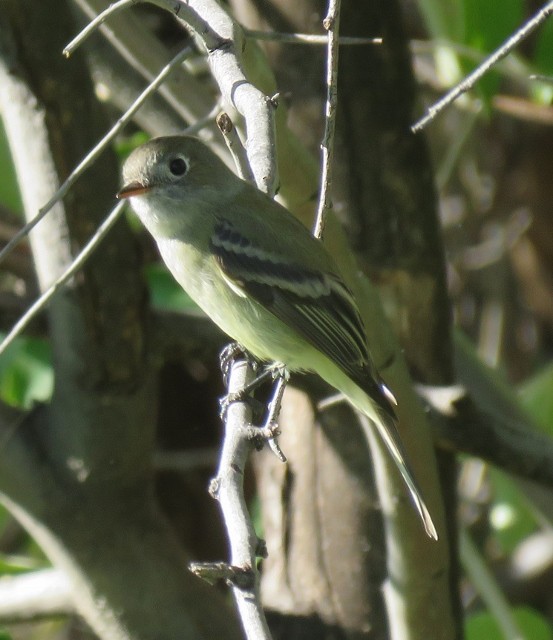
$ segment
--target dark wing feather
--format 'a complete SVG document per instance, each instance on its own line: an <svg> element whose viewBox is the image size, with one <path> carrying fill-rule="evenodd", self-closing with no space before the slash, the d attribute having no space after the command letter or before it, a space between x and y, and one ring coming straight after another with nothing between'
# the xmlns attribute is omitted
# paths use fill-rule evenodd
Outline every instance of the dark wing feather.
<svg viewBox="0 0 553 640"><path fill-rule="evenodd" d="M307 341L333 361L374 399L389 415L394 416L394 412L383 390L382 384L372 366L366 343L365 330L355 302L349 289L336 275L309 269L255 245L241 234L226 220L221 220L215 227L211 240L211 249L219 267L226 278L282 321L291 326Z"/></svg>

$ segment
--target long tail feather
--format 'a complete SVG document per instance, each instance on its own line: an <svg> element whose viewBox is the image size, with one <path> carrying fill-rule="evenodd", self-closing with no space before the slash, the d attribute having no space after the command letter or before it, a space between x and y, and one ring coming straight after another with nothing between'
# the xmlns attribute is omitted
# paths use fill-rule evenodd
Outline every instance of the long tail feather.
<svg viewBox="0 0 553 640"><path fill-rule="evenodd" d="M397 466L406 484L415 507L419 514L427 535L434 540L438 540L438 534L421 492L416 482L403 447L400 434L397 428L397 419L393 405L397 403L391 392L377 376L368 371L362 371L355 379L332 363L333 366L321 366L317 370L330 384L342 392L353 406L359 411L363 428L368 435L367 440L374 432L374 426Z"/></svg>
<svg viewBox="0 0 553 640"><path fill-rule="evenodd" d="M379 434L395 462L409 490L412 500L419 514L426 532L429 537L438 541L438 534L429 511L423 498L422 493L414 479L414 475L406 459L401 439L394 420L389 414L381 410L377 410L377 417L366 411L362 411L376 427Z"/></svg>

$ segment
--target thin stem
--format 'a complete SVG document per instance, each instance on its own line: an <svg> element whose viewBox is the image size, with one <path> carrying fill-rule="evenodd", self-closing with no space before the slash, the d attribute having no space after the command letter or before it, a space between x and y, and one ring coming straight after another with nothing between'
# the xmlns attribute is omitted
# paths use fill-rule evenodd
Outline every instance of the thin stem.
<svg viewBox="0 0 553 640"><path fill-rule="evenodd" d="M228 149L234 161L240 176L242 179L252 184L255 184L255 179L249 163L246 151L240 138L237 130L230 117L226 112L222 112L216 119L217 124L223 136Z"/></svg>
<svg viewBox="0 0 553 640"><path fill-rule="evenodd" d="M511 608L505 597L466 530L462 527L459 538L461 559L466 572L470 579L473 586L478 592L500 627L505 640L526 640L512 614Z"/></svg>
<svg viewBox="0 0 553 640"><path fill-rule="evenodd" d="M415 133L419 132L444 109L461 95L471 89L478 80L491 68L500 60L510 53L519 44L549 17L553 11L553 1L548 3L530 19L514 34L510 37L493 53L480 65L462 81L446 94L437 102L429 108L426 115L415 123L410 129Z"/></svg>
<svg viewBox="0 0 553 640"><path fill-rule="evenodd" d="M18 321L0 344L0 355L4 353L6 350L22 332L36 315L46 306L49 301L64 284L81 268L115 223L120 216L125 204L125 202L117 204L89 241L75 258L67 270L43 293Z"/></svg>
<svg viewBox="0 0 553 640"><path fill-rule="evenodd" d="M52 197L27 224L18 231L0 252L0 262L4 259L35 226L39 223L58 201L62 199L76 181L94 162L123 128L132 118L145 101L160 85L164 81L174 68L178 66L192 51L191 47L186 47L171 60L141 94L126 112L118 119L116 123L100 141L96 144L71 173Z"/></svg>
<svg viewBox="0 0 553 640"><path fill-rule="evenodd" d="M107 18L119 12L136 3L138 0L118 0L103 11L94 18L63 50L63 55L68 58L90 35L99 28L102 23L106 21Z"/></svg>
<svg viewBox="0 0 553 640"><path fill-rule="evenodd" d="M290 44L323 45L328 45L328 35L277 32L271 31L245 30L246 37L251 39L277 41ZM346 37L342 36L338 40L339 45L348 45L361 46L375 44L382 44L383 41L381 37L370 38L362 37Z"/></svg>
<svg viewBox="0 0 553 640"><path fill-rule="evenodd" d="M329 0L329 8L323 24L328 33L327 54L327 70L326 74L327 92L325 119L325 130L322 145L322 162L321 191L313 234L317 238L322 239L326 215L331 206L331 200L330 191L332 179L332 167L337 99L337 90L339 41L340 0Z"/></svg>

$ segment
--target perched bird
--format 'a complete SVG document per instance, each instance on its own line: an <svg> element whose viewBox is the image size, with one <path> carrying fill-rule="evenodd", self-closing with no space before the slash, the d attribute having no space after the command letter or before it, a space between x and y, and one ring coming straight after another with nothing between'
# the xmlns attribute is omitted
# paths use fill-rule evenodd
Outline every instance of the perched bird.
<svg viewBox="0 0 553 640"><path fill-rule="evenodd" d="M261 360L281 362L291 371L313 371L344 394L355 408L367 416L376 427L405 480L428 535L437 540L436 529L407 463L396 425L396 418L392 404L395 399L378 374L369 353L365 330L355 301L328 252L290 212L255 187L239 178L207 147L194 137L173 136L154 139L133 151L123 166L123 186L117 196L129 199L134 210L155 240L165 263L181 286L222 330Z"/></svg>

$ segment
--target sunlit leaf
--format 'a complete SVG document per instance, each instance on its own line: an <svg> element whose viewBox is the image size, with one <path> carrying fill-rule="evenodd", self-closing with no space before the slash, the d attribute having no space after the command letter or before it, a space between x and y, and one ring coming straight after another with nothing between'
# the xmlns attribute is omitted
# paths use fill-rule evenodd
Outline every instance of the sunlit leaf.
<svg viewBox="0 0 553 640"><path fill-rule="evenodd" d="M50 399L53 388L54 378L50 345L47 341L28 337L18 339L0 359L0 398L7 403L22 408L30 408L34 402L43 402Z"/></svg>
<svg viewBox="0 0 553 640"><path fill-rule="evenodd" d="M524 384L520 390L520 398L523 405L541 427L547 432L553 436L553 365L549 365Z"/></svg>
<svg viewBox="0 0 553 640"><path fill-rule="evenodd" d="M15 575L23 573L27 573L31 571L44 568L44 564L37 559L29 556L12 555L0 554L0 574L5 575Z"/></svg>
<svg viewBox="0 0 553 640"><path fill-rule="evenodd" d="M522 0L487 0L483 2L479 0L463 0L463 6L465 31L463 35L463 43L485 55L491 53L505 41L523 22L524 9ZM482 98L488 103L499 88L500 76L494 72L490 72L476 85ZM474 62L463 62L463 68L467 74L475 67Z"/></svg>
<svg viewBox="0 0 553 640"><path fill-rule="evenodd" d="M551 625L543 616L534 610L528 607L517 607L513 609L513 616L521 632L523 637L529 640L551 640L553 637ZM465 621L465 640L504 640L505 637L496 618L490 613L486 611L473 614L467 617Z"/></svg>

